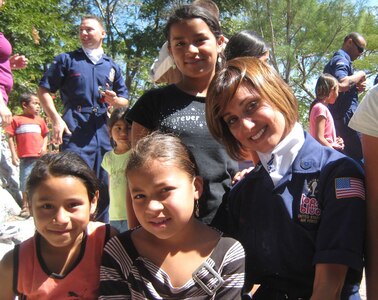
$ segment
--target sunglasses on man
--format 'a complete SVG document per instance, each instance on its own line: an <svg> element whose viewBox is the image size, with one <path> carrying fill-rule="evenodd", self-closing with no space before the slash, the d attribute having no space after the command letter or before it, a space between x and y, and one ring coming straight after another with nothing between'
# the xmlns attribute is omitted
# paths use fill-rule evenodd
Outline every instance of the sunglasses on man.
<svg viewBox="0 0 378 300"><path fill-rule="evenodd" d="M358 51L360 54L364 52L365 49L357 44L352 38L352 41L356 47Z"/></svg>

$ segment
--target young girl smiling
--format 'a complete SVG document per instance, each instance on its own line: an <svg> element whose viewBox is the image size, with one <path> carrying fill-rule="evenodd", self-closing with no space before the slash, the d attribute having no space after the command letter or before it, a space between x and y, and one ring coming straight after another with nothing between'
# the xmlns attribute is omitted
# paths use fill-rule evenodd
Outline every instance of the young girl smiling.
<svg viewBox="0 0 378 300"><path fill-rule="evenodd" d="M240 299L244 280L244 252L239 242L230 238L222 237L221 233L209 227L196 219L194 215L198 210L198 202L203 189L203 180L198 174L198 168L192 155L186 146L175 136L155 132L139 141L131 151L126 173L136 216L141 226L117 236L106 245L101 270L100 299L112 299L128 296L134 299Z"/></svg>
<svg viewBox="0 0 378 300"><path fill-rule="evenodd" d="M168 20L165 30L165 34L168 41L168 47L176 65L182 75L181 82L146 92L133 106L127 116L132 122L131 140L133 145L142 137L155 130L173 133L180 137L193 153L199 167L200 174L204 179L204 191L199 206L199 218L206 223L210 223L225 191L229 189L232 177L238 169L237 163L229 158L224 149L209 133L205 118L205 109L206 103L205 98L209 84L215 73L217 64L221 57L222 46L224 41L218 19L210 12L202 7L187 5L176 10ZM129 219L131 223L132 215Z"/></svg>

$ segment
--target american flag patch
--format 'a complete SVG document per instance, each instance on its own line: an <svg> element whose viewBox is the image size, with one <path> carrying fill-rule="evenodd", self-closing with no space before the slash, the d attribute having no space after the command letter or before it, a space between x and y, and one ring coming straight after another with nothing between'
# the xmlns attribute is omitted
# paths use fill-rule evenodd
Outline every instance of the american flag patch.
<svg viewBox="0 0 378 300"><path fill-rule="evenodd" d="M360 179L348 177L343 177L345 178L336 178L335 181L335 185L336 197L337 199L344 198L352 198L356 197L365 200L365 190L363 181Z"/></svg>

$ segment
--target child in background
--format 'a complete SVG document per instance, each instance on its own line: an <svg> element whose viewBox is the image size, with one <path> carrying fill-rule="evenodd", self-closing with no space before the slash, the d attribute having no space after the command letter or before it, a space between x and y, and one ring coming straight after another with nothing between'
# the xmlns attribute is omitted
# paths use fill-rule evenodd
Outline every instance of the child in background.
<svg viewBox="0 0 378 300"><path fill-rule="evenodd" d="M120 108L113 111L108 122L109 132L114 149L106 153L102 162L102 166L107 172L109 176L109 190L110 200L109 213L110 225L115 228L120 232L128 230L126 201L127 183L125 175L125 170L129 155L130 144L129 139L129 125L125 118L128 108Z"/></svg>
<svg viewBox="0 0 378 300"><path fill-rule="evenodd" d="M316 94L316 99L312 103L310 107L310 134L322 145L333 148L340 151L344 150L344 143L342 137L336 137L336 133L333 118L327 106L329 104L334 104L338 95L338 82L336 78L329 74L321 74L318 79L315 90Z"/></svg>
<svg viewBox="0 0 378 300"><path fill-rule="evenodd" d="M179 138L172 135L155 132L140 140L131 151L126 169L126 173L136 216L141 226L117 236L109 241L106 245L101 268L100 299L120 299L126 296L137 299L240 299L244 280L244 250L238 241L230 238L222 237L222 233L211 228L195 218L194 214L198 212L198 202L203 189L203 180L199 175L197 166L192 154Z"/></svg>
<svg viewBox="0 0 378 300"><path fill-rule="evenodd" d="M99 194L99 184L95 174L77 154L70 152L63 152L56 154L46 154L37 161L27 181L27 192L31 214L34 218L36 232L34 236L20 244L6 254L0 264L0 299L13 299L17 295L21 299L78 299L97 299L99 283L99 271L104 244L111 234L109 225L90 221L91 215L95 213Z"/></svg>
<svg viewBox="0 0 378 300"><path fill-rule="evenodd" d="M22 115L14 116L12 122L6 129L8 136L9 147L12 155L12 163L20 168L20 189L22 193L23 202L20 216L27 218L30 216L26 194L26 181L37 159L42 155L46 153L47 147L47 136L49 131L46 122L39 116L40 110L40 101L36 94L22 94L19 101L23 111Z"/></svg>

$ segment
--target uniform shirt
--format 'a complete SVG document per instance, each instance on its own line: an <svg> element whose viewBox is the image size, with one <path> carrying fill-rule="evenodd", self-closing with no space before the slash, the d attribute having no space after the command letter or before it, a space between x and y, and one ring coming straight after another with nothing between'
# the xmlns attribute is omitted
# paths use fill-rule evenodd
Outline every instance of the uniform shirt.
<svg viewBox="0 0 378 300"><path fill-rule="evenodd" d="M199 169L199 174L204 178L204 188L203 193L199 201L200 218L206 223L210 223L221 201L223 194L228 190L231 185L231 180L238 169L237 163L229 158L223 146L218 143L211 135L208 129L205 116L205 97L197 97L186 93L182 91L174 85L170 85L165 87L148 91L136 102L127 115L127 118L140 124L151 131L159 130L163 132L168 132L173 133L180 137L184 144L191 150L193 154Z"/></svg>
<svg viewBox="0 0 378 300"><path fill-rule="evenodd" d="M66 275L58 275L48 270L40 253L40 242L41 236L37 233L35 236L16 246L15 253L14 271L16 282L14 282L15 293L21 297L20 299L36 299L40 300L49 299L84 299L88 300L97 299L99 284L99 277L101 258L106 240L109 238L110 230L110 226L99 222L90 222L82 242L79 256L73 268Z"/></svg>
<svg viewBox="0 0 378 300"><path fill-rule="evenodd" d="M340 119L347 116L348 122L358 105L358 93L356 85L349 90L345 92L340 92L339 95L334 104L329 104L329 109L333 115L334 119ZM347 76L353 75L354 71L350 57L344 50L340 49L334 55L328 64L324 67L324 73L328 73L336 77L338 81Z"/></svg>
<svg viewBox="0 0 378 300"><path fill-rule="evenodd" d="M345 285L352 285L359 282L362 275L365 220L365 196L363 171L355 161L333 149L321 145L305 132L305 142L290 168L276 187L265 168L260 164L232 189L226 197L212 224L241 242L246 252L246 285L256 283L280 288L288 287L298 291L298 296L311 296L314 277L314 265L322 263L329 264L341 264L349 267Z"/></svg>
<svg viewBox="0 0 378 300"><path fill-rule="evenodd" d="M9 59L12 53L12 49L11 45L4 35L0 31L0 91L6 104L8 101L8 96L12 88L13 84L13 79Z"/></svg>
<svg viewBox="0 0 378 300"><path fill-rule="evenodd" d="M16 140L17 148L17 153L19 158L34 157L40 157L44 140L49 131L46 123L41 117L32 115L24 115L14 116L10 125L6 128L6 132L12 137L15 136Z"/></svg>
<svg viewBox="0 0 378 300"><path fill-rule="evenodd" d="M100 60L97 64L93 64L91 60L86 55L82 48L72 52L62 53L55 57L53 62L41 80L39 85L54 93L59 89L65 109L72 108L78 109L88 107L96 107L105 108L106 104L100 103L101 96L98 87L100 86L115 91L118 96L127 98L128 94L119 66L113 62L111 58L105 55Z"/></svg>
<svg viewBox="0 0 378 300"><path fill-rule="evenodd" d="M364 134L369 135L374 137L378 137L378 84L371 89L367 93L361 102L354 115L349 123L349 127Z"/></svg>

